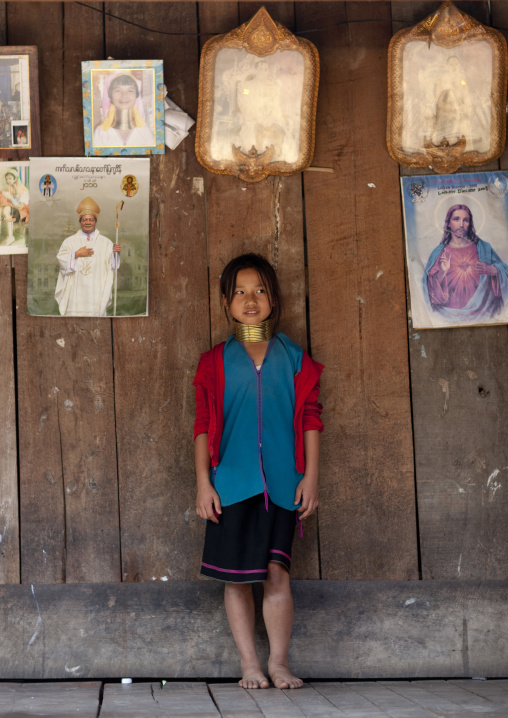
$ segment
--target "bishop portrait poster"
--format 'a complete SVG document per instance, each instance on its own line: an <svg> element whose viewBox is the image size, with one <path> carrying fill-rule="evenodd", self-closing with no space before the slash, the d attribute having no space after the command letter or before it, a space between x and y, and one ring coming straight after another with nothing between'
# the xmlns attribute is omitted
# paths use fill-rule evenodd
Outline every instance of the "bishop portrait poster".
<svg viewBox="0 0 508 718"><path fill-rule="evenodd" d="M149 159L115 158L41 158L30 159L30 232L28 253L27 304L29 314L48 316L75 316L106 317L147 316L148 310L149 181Z"/></svg>

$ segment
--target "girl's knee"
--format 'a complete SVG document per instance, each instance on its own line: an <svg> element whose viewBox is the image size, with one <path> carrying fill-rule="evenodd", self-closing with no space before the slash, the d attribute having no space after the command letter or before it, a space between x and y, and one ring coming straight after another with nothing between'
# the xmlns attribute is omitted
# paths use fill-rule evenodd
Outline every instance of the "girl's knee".
<svg viewBox="0 0 508 718"><path fill-rule="evenodd" d="M283 565L276 562L269 562L267 569L267 577L265 583L265 585L272 588L289 589L290 582L288 569Z"/></svg>
<svg viewBox="0 0 508 718"><path fill-rule="evenodd" d="M252 584L248 583L242 584L229 583L225 583L225 593L231 596L247 596L252 593Z"/></svg>

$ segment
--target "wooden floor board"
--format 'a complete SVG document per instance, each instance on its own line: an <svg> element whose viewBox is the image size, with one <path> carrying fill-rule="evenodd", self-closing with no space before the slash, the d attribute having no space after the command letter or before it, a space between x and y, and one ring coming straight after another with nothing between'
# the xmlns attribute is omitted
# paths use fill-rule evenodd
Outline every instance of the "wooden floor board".
<svg viewBox="0 0 508 718"><path fill-rule="evenodd" d="M300 690L283 690L285 694L302 713L309 718L339 718L346 715L340 709L335 706L315 688L309 684L305 683Z"/></svg>
<svg viewBox="0 0 508 718"><path fill-rule="evenodd" d="M100 681L92 682L75 682L70 683L56 682L34 683L0 683L0 715L5 718L19 718L30 715L37 716L50 716L54 718L66 718L70 716L80 716L84 718L96 718L99 705Z"/></svg>
<svg viewBox="0 0 508 718"><path fill-rule="evenodd" d="M268 689L252 691L250 693L265 718L300 718L307 715L299 709L283 691L273 688Z"/></svg>
<svg viewBox="0 0 508 718"><path fill-rule="evenodd" d="M458 710L461 708L479 713L486 713L490 712L494 713L499 712L498 707L492 702L474 694L467 690L456 685L450 681L440 680L430 680L426 681L418 681L414 683L433 693L448 700L452 703L456 704Z"/></svg>
<svg viewBox="0 0 508 718"><path fill-rule="evenodd" d="M461 679L448 681L476 695L484 698L499 706L504 706L508 708L508 680L503 685L497 685L493 682L489 681L485 681Z"/></svg>
<svg viewBox="0 0 508 718"><path fill-rule="evenodd" d="M457 712L457 705L446 699L427 690L423 687L412 682L400 681L381 681L380 683L396 693L410 700L424 708L439 715L449 715Z"/></svg>
<svg viewBox="0 0 508 718"><path fill-rule="evenodd" d="M203 718L217 718L219 713L213 702L205 683L168 683L163 686L158 683L110 684L105 685L103 702L100 713L100 718L189 718L194 715Z"/></svg>
<svg viewBox="0 0 508 718"><path fill-rule="evenodd" d="M21 684L12 682L0 683L0 715L4 715L13 707L17 691Z"/></svg>
<svg viewBox="0 0 508 718"><path fill-rule="evenodd" d="M222 718L260 718L263 714L252 697L252 693L241 688L235 683L225 683L221 684L211 684L209 687L210 692L220 712Z"/></svg>
<svg viewBox="0 0 508 718"><path fill-rule="evenodd" d="M341 710L343 714L349 718L386 718L387 714L369 700L357 693L348 686L342 683L329 683L313 682L310 684L334 705Z"/></svg>
<svg viewBox="0 0 508 718"><path fill-rule="evenodd" d="M42 683L0 682L0 718L27 718L31 716L50 716L54 718L72 718L79 715L87 718L301 718L457 718L508 718L508 680L475 681L471 679L402 681L317 682L305 683L302 689L280 691L276 689L246 691L235 683L171 682L134 683L127 685L108 683L104 684L103 700L99 711L100 682L48 682Z"/></svg>
<svg viewBox="0 0 508 718"><path fill-rule="evenodd" d="M376 706L388 716L392 718L435 718L435 714L410 700L391 690L382 684L377 682L360 682L348 684L351 689L368 700Z"/></svg>

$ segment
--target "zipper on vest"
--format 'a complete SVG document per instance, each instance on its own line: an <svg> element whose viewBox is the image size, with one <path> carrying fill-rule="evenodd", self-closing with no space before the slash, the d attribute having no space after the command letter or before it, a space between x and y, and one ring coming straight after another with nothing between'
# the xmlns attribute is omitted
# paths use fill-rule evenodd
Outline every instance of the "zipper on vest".
<svg viewBox="0 0 508 718"><path fill-rule="evenodd" d="M256 399L257 421L258 458L261 476L263 482L265 507L267 512L269 507L268 500L268 493L266 479L264 471L262 456L262 373L262 367L258 370L252 358L249 355L249 358L256 374Z"/></svg>

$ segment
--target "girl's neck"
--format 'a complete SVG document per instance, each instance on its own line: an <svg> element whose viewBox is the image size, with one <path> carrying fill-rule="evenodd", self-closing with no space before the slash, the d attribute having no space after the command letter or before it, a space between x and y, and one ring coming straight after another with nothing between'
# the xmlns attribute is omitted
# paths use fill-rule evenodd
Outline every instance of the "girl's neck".
<svg viewBox="0 0 508 718"><path fill-rule="evenodd" d="M272 336L271 319L267 319L260 323L253 325L249 325L238 322L235 322L235 335L237 340L251 344L268 342Z"/></svg>

